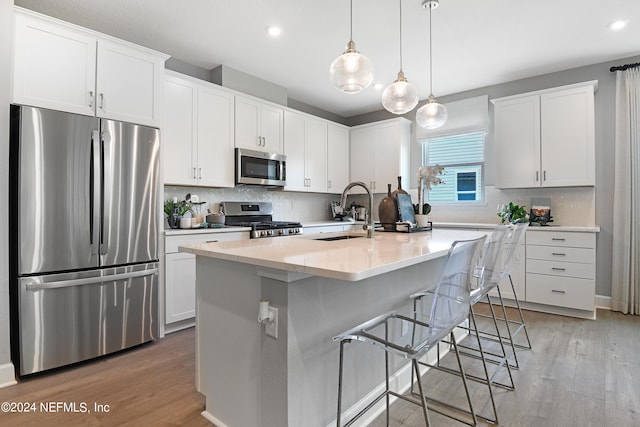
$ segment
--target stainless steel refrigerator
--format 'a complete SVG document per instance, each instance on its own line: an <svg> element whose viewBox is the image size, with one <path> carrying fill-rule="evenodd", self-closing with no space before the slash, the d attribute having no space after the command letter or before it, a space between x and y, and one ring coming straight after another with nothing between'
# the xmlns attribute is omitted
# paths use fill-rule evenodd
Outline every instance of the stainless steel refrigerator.
<svg viewBox="0 0 640 427"><path fill-rule="evenodd" d="M12 357L19 375L26 375L107 354L155 339L159 334L158 299L157 210L159 134L157 129L103 119L25 106L11 105L10 196L8 224L10 229L11 309Z"/></svg>

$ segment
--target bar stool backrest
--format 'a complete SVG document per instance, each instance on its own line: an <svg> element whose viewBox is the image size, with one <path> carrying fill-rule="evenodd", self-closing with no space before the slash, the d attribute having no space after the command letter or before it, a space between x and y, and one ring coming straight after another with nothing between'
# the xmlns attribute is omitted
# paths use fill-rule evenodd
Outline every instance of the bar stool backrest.
<svg viewBox="0 0 640 427"><path fill-rule="evenodd" d="M429 319L430 329L428 342L432 343L441 340L456 326L463 322L469 314L470 302L470 286L471 277L486 236L482 236L478 239L457 241L453 242L443 266L434 292Z"/></svg>
<svg viewBox="0 0 640 427"><path fill-rule="evenodd" d="M505 247L501 261L499 281L506 277L510 274L514 264L515 253L519 246L523 242L528 224L526 223L519 223L507 226L509 230L505 238L504 245Z"/></svg>
<svg viewBox="0 0 640 427"><path fill-rule="evenodd" d="M508 226L499 225L494 230L487 238L482 249L478 264L474 270L474 276L472 280L472 305L475 298L479 299L483 296L499 283L501 270L501 257L505 240L509 232Z"/></svg>

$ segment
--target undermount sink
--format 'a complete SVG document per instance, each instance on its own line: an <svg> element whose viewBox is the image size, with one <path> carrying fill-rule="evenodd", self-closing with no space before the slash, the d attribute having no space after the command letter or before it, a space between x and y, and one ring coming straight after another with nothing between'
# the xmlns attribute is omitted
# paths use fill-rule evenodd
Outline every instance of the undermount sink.
<svg viewBox="0 0 640 427"><path fill-rule="evenodd" d="M314 238L313 240L328 241L345 240L347 239L360 238L364 237L366 236L358 235L341 235L337 236L323 237L318 238Z"/></svg>

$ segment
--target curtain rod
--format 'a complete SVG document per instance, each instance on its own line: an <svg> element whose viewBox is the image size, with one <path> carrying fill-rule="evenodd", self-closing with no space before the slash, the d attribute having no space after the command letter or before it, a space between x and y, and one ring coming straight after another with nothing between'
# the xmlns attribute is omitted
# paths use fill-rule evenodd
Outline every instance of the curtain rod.
<svg viewBox="0 0 640 427"><path fill-rule="evenodd" d="M610 68L610 72L621 71L628 70L626 69L640 67L640 61L639 63L627 64L620 66L614 66Z"/></svg>

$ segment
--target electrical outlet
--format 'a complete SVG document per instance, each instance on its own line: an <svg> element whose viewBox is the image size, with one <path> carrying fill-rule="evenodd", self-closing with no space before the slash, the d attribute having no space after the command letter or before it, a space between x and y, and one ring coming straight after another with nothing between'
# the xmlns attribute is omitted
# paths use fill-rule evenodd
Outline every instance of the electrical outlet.
<svg viewBox="0 0 640 427"><path fill-rule="evenodd" d="M267 320L265 323L265 334L272 337L276 339L278 338L278 309L270 306L269 311L272 316L272 321Z"/></svg>

